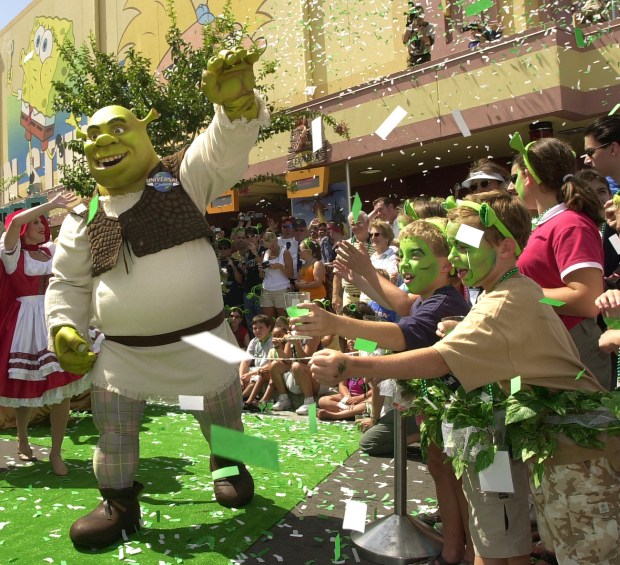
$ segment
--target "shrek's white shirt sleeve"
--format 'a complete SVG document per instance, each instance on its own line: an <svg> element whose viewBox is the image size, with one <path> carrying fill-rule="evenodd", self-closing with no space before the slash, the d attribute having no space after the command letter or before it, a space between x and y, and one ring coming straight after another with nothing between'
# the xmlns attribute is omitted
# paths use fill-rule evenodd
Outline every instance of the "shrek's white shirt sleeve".
<svg viewBox="0 0 620 565"><path fill-rule="evenodd" d="M93 284L92 274L92 258L84 219L74 214L69 214L63 222L58 238L52 266L52 275L45 299L45 306L48 329L50 332L49 349L53 351L53 340L51 336L51 330L56 327L63 326L73 326L82 336L87 336L90 316Z"/></svg>
<svg viewBox="0 0 620 565"><path fill-rule="evenodd" d="M256 98L259 106L259 115L257 119L248 121L244 118L231 121L221 106L215 105L214 117L208 128L194 140L186 152L180 168L180 180L184 188L202 211L215 198L231 188L242 178L248 167L250 151L256 142L260 126L269 124L269 116L262 98L257 94Z"/></svg>

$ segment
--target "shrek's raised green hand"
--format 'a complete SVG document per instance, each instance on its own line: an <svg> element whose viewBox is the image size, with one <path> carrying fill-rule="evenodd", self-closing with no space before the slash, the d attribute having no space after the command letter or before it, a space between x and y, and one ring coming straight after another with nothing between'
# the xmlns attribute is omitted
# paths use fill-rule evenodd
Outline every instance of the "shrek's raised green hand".
<svg viewBox="0 0 620 565"><path fill-rule="evenodd" d="M89 351L87 343L72 326L63 326L55 332L54 339L55 353L61 367L66 371L76 374L82 375L91 370L97 357L95 353Z"/></svg>
<svg viewBox="0 0 620 565"><path fill-rule="evenodd" d="M232 121L244 117L249 120L256 119L258 115L258 106L254 92L255 80L253 65L261 55L257 52L248 52L244 49L239 48L232 50L221 50L217 56L211 58L202 76L202 90L211 102L222 105L227 115Z"/></svg>

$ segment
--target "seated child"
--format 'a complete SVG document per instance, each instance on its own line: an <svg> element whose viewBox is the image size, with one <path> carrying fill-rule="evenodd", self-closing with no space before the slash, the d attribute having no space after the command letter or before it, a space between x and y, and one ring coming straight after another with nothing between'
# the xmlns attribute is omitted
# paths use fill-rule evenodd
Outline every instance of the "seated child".
<svg viewBox="0 0 620 565"><path fill-rule="evenodd" d="M254 387L254 383L259 379L260 375L259 371L268 363L267 355L272 346L271 335L273 324L273 318L259 314L252 319L252 329L255 337L250 342L247 348L247 352L253 357L253 360L245 360L240 363L239 370L239 375L243 392L243 398L246 399L251 393Z"/></svg>
<svg viewBox="0 0 620 565"><path fill-rule="evenodd" d="M271 398L276 390L272 380L272 370L277 372L279 363L290 368L291 361L280 360L286 357L285 348L287 329L276 322L271 335L272 347L268 352L267 356L268 362L259 369L258 379L254 382L254 386L244 405L244 410L251 411L260 411L260 405L265 405ZM256 399L262 393L260 400Z"/></svg>
<svg viewBox="0 0 620 565"><path fill-rule="evenodd" d="M373 393L367 393L366 386L363 379L351 378L344 382L338 384L339 392L335 394L330 394L319 398L318 404L317 417L322 420L348 420L355 419L355 415L362 415L368 411L368 403ZM347 339L347 350L352 353L355 340Z"/></svg>

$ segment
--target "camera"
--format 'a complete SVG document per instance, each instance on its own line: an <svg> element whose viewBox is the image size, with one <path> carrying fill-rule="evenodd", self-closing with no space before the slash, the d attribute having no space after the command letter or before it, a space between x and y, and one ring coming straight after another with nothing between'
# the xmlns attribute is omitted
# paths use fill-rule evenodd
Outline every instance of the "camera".
<svg viewBox="0 0 620 565"><path fill-rule="evenodd" d="M270 267L270 263L268 260L263 262L260 265L260 267L264 269L268 269Z"/></svg>
<svg viewBox="0 0 620 565"><path fill-rule="evenodd" d="M253 216L258 219L259 218L263 218L264 216L264 214L262 213L257 213Z"/></svg>

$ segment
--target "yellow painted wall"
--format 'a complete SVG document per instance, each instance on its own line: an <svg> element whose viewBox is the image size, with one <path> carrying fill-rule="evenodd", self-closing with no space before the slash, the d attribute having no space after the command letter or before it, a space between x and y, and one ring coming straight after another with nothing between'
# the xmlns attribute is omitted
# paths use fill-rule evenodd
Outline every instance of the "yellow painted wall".
<svg viewBox="0 0 620 565"><path fill-rule="evenodd" d="M234 0L233 5L236 18L249 24L253 36L266 36L268 47L263 59L278 61L278 67L269 96L277 108L285 108L368 83L378 78L404 70L405 53L401 37L406 0ZM532 50L513 59L488 62L484 67L471 72L466 62L449 77L445 71L437 72L437 82L387 93L383 99L334 113L334 118L348 122L352 138L372 133L396 105L415 110L409 120L420 120L448 115L454 108L465 109L479 107L526 93L559 85L580 89L591 89L617 83L620 52L615 46L586 52L569 49ZM100 48L112 52L134 46L152 59L154 70L166 66L165 36L168 26L164 0L35 0L23 14L5 29L0 37L0 120L1 124L0 155L3 177L26 170L8 159L11 144L25 134L20 129L18 95L23 79L22 58L32 50L28 45L37 15L70 20L76 43L83 43L91 32L96 32ZM204 5L208 5L212 17L221 13L226 0L175 0L178 25L189 41L200 41L200 17L205 18ZM48 150L34 147L22 161L32 163L46 190L55 184L57 176L53 171L59 160L53 154L53 137ZM539 0L502 0L500 7L503 21L517 30L524 29L524 15ZM290 137L283 133L253 151L252 162L280 157L287 152ZM309 86L317 87L313 95L306 93ZM19 191L22 196L28 183L22 183ZM436 33L439 38L443 30L438 27ZM327 138L337 139L328 131Z"/></svg>

